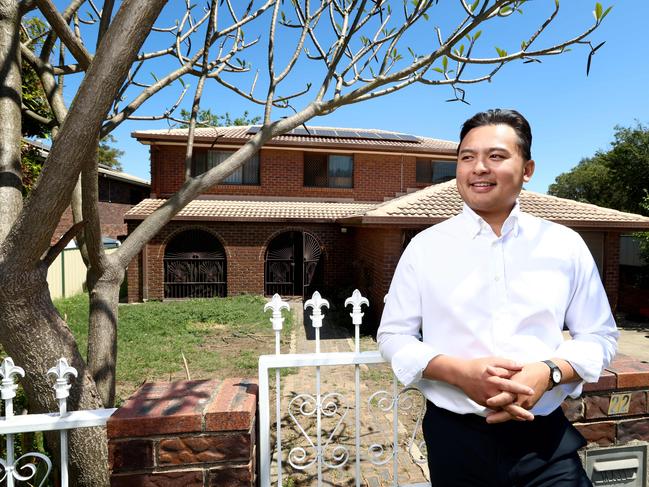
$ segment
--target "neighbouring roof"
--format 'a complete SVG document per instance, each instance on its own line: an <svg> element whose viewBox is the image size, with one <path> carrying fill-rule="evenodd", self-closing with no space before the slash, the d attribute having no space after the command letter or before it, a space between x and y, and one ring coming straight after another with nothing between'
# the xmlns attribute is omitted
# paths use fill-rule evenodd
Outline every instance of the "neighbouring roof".
<svg viewBox="0 0 649 487"><path fill-rule="evenodd" d="M149 181L143 179L133 175L111 169L110 167L102 164L98 164L98 170L99 174L103 176L114 180L118 180L149 188L150 186Z"/></svg>
<svg viewBox="0 0 649 487"><path fill-rule="evenodd" d="M339 202L309 202L287 201L250 201L210 199L206 200L199 199L191 202L172 219L186 221L190 220L225 221L287 221L334 222L343 217L362 213L375 207L377 203ZM125 213L125 220L142 220L152 213L167 200L161 199L145 199Z"/></svg>
<svg viewBox="0 0 649 487"><path fill-rule="evenodd" d="M305 129L295 129L290 133L278 136L267 142L264 146L334 149L334 148L358 151L383 151L387 152L456 155L457 142L375 129L362 129L310 126ZM257 126L247 126L213 127L197 128L195 132L195 144L210 144L241 146L255 135ZM187 141L188 129L167 129L165 130L150 130L133 132L132 136L142 143L170 142L183 143Z"/></svg>
<svg viewBox="0 0 649 487"><path fill-rule="evenodd" d="M123 172L114 170L103 164L98 164L98 170L99 174L114 180L118 180L150 188L150 183L148 181L133 175ZM23 139L23 142L34 147L40 151L42 157L46 158L50 151L50 146L40 141L31 139Z"/></svg>
<svg viewBox="0 0 649 487"><path fill-rule="evenodd" d="M431 186L378 205L361 215L351 216L341 219L342 223L390 224L401 223L429 225L443 221L460 213L462 208L462 200L457 190L455 179L447 182ZM523 190L519 199L522 210L538 217L573 227L603 227L633 230L638 229L649 229L649 217L623 212L594 205L534 192Z"/></svg>

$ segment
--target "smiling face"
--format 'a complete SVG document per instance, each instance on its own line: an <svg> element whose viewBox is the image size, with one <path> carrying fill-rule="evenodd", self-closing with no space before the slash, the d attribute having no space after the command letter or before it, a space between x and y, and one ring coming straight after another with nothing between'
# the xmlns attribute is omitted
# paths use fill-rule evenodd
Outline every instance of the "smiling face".
<svg viewBox="0 0 649 487"><path fill-rule="evenodd" d="M464 202L493 228L496 234L500 234L501 227L511 211L524 183L529 181L534 171L534 160L527 160L522 156L517 135L513 128L505 124L479 126L470 130L463 139L459 148L456 178L458 190Z"/></svg>

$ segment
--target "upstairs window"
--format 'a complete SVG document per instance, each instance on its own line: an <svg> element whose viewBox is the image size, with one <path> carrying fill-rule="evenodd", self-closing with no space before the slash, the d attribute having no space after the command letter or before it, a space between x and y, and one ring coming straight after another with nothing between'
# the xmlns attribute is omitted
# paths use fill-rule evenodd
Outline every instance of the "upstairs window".
<svg viewBox="0 0 649 487"><path fill-rule="evenodd" d="M259 185L259 157L257 153L255 155L219 184L244 185ZM192 173L195 176L201 174L217 166L223 162L235 152L230 151L198 150L194 153Z"/></svg>
<svg viewBox="0 0 649 487"><path fill-rule="evenodd" d="M304 152L304 187L353 188L353 156L349 155L328 154Z"/></svg>
<svg viewBox="0 0 649 487"><path fill-rule="evenodd" d="M431 183L435 184L445 182L455 178L457 162L436 161L428 159L416 159L416 181L419 183Z"/></svg>

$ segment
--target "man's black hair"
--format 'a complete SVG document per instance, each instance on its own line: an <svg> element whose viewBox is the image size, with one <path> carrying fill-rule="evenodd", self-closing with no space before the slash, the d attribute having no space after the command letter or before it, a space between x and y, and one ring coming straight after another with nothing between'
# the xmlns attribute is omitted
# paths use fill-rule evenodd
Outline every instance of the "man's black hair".
<svg viewBox="0 0 649 487"><path fill-rule="evenodd" d="M518 145L522 156L527 160L531 160L531 153L532 135L530 125L523 115L513 109L490 109L484 112L480 112L464 122L460 134L460 145L469 131L475 128L488 125L497 125L502 124L510 126L515 132L518 138Z"/></svg>

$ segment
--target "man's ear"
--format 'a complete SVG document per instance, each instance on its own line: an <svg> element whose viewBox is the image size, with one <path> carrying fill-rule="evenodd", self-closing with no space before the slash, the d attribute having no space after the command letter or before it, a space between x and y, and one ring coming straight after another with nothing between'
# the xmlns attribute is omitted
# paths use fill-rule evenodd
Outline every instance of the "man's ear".
<svg viewBox="0 0 649 487"><path fill-rule="evenodd" d="M535 164L534 160L529 160L525 163L523 171L523 181L526 183L530 181L535 169Z"/></svg>

